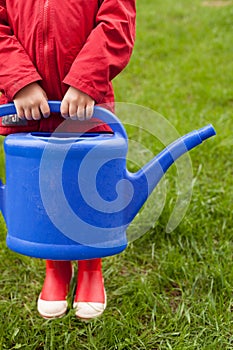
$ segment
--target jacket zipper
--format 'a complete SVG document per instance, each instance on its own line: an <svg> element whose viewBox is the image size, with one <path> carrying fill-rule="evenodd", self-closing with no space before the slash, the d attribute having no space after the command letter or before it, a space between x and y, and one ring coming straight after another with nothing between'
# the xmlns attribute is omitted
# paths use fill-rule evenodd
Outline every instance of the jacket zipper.
<svg viewBox="0 0 233 350"><path fill-rule="evenodd" d="M44 65L45 75L48 80L50 80L49 77L49 36L49 0L45 0L44 5L44 10L43 27L43 31L44 49ZM47 80L46 85L48 85L49 81L48 82Z"/></svg>

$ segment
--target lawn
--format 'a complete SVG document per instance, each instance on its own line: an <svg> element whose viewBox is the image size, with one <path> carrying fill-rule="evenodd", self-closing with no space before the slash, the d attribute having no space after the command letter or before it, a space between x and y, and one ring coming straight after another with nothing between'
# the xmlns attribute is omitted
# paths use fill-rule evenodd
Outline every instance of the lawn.
<svg viewBox="0 0 233 350"><path fill-rule="evenodd" d="M64 318L50 321L39 318L36 309L36 301L44 278L44 264L42 260L25 257L8 250L5 243L6 228L1 218L0 248L0 312L2 321L0 327L0 349L52 350L65 349L116 350L136 349L161 350L170 349L174 350L199 349L208 350L233 349L233 282L232 253L233 249L232 212L233 183L232 179L233 113L233 41L232 37L233 1L175 0L137 1L137 40L130 64L114 82L118 117L125 121L129 139L140 147L131 147L128 166L133 170L151 155L157 153L168 140L210 123L214 125L217 135L193 150L181 161L171 168L149 202L146 214L140 213L138 222L134 223L137 239L132 239L127 249L121 254L103 259L103 265L108 302L108 307L101 318L85 323L76 319L71 309ZM176 225L168 226L169 218L174 211L176 200L180 196L184 203ZM187 183L192 192L192 198L185 198ZM140 219L150 223L147 233ZM3 153L0 172L4 178ZM144 235L137 233L141 223ZM72 304L72 294L68 301Z"/></svg>

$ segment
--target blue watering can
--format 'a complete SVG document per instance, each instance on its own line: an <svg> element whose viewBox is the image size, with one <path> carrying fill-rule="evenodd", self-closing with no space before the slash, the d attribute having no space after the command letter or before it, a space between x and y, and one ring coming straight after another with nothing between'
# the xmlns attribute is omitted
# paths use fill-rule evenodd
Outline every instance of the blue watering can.
<svg viewBox="0 0 233 350"><path fill-rule="evenodd" d="M39 258L57 260L80 260L113 255L122 252L127 246L126 229L138 212L163 175L176 159L215 134L214 128L210 125L188 134L175 141L136 173L130 173L126 168L126 159L128 143L126 131L121 123L115 115L109 111L100 107L95 107L94 116L110 126L113 133L99 133L69 134L57 132L52 134L44 133L25 133L13 134L6 137L4 143L6 163L6 185L0 185L0 201L1 209L7 225L7 245L12 250L25 255ZM16 113L14 104L0 105L0 117ZM49 103L51 112L60 112L60 102L54 101Z"/></svg>

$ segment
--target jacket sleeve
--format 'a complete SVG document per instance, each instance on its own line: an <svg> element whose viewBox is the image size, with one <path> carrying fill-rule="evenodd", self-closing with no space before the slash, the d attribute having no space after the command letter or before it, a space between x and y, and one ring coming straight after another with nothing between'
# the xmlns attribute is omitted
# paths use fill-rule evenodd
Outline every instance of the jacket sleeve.
<svg viewBox="0 0 233 350"><path fill-rule="evenodd" d="M109 84L112 79L122 71L129 61L133 49L135 37L135 19L136 15L135 0L102 0L96 18L96 25L90 34L84 46L77 56L63 82L68 85L72 86L90 95L97 103L101 103L103 98L109 89Z"/></svg>
<svg viewBox="0 0 233 350"><path fill-rule="evenodd" d="M36 81L41 80L41 78L26 52L13 33L8 23L7 15L6 4L5 0L0 0L0 91L4 93L4 94L10 102L16 93L22 88L30 83Z"/></svg>

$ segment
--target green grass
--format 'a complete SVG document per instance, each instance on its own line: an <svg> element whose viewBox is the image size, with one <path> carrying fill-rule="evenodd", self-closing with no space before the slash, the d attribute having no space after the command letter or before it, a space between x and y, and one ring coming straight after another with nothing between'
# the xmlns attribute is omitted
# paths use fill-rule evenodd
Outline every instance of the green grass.
<svg viewBox="0 0 233 350"><path fill-rule="evenodd" d="M232 209L233 185L232 181L233 79L233 56L232 33L233 4L225 7L202 6L202 0L147 0L137 2L138 13L137 22L137 41L132 59L126 70L115 80L116 100L120 102L128 102L151 108L161 114L182 134L212 122L218 135L190 153L195 181L192 199L185 217L177 228L168 234L165 229L176 199L176 167L172 168L166 176L167 195L164 210L152 229L145 235L132 243L122 254L104 259L103 263L108 302L107 310L100 319L85 323L76 320L72 310L62 319L47 322L39 317L36 310L36 300L44 278L44 262L15 254L7 249L5 243L6 229L1 219L0 280L0 313L2 321L0 327L0 349L30 349L35 350L52 349L105 349L192 350L233 349L233 283L232 252L233 248ZM149 136L139 134L146 146L153 150ZM159 133L156 122L150 121L149 129L152 133ZM129 136L136 139L138 134L129 128ZM1 173L4 177L3 161L1 162ZM147 126L146 116L142 128Z"/></svg>

